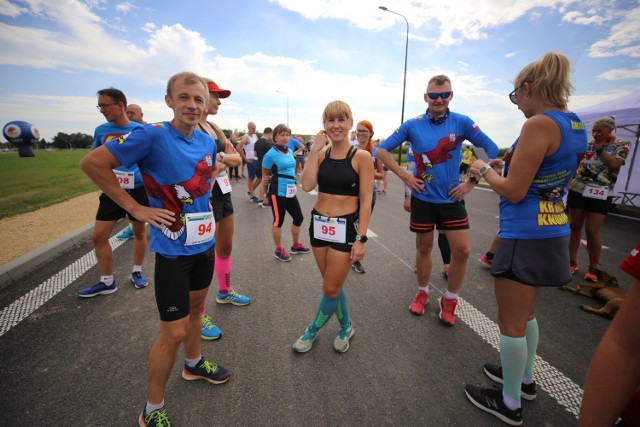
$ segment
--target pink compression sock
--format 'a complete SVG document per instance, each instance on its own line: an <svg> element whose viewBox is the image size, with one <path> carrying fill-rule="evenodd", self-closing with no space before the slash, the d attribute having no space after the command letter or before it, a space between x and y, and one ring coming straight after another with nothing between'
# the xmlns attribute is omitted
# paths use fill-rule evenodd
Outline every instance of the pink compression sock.
<svg viewBox="0 0 640 427"><path fill-rule="evenodd" d="M219 290L223 293L228 293L231 288L230 282L231 270L231 257L225 258L221 258L216 255L215 258L215 272L218 282L219 286Z"/></svg>

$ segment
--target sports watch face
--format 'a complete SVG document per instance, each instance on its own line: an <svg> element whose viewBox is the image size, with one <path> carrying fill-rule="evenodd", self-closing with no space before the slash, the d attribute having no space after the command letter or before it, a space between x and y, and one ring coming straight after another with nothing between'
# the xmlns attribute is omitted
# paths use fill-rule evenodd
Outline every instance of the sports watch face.
<svg viewBox="0 0 640 427"><path fill-rule="evenodd" d="M355 239L358 241L360 241L362 243L366 243L368 239L369 238L365 235L357 235Z"/></svg>

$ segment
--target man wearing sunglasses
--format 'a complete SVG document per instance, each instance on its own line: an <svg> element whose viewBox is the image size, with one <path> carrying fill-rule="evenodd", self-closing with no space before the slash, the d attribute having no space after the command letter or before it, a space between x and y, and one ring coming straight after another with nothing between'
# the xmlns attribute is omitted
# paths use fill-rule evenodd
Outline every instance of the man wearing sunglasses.
<svg viewBox="0 0 640 427"><path fill-rule="evenodd" d="M458 295L464 278L469 252L469 222L463 199L477 182L474 178L462 183L458 182L462 143L466 140L479 147L483 147L492 158L498 154L498 147L469 117L449 111L449 104L453 97L450 79L444 75L437 75L429 80L424 99L428 106L426 112L405 122L377 148L378 158L412 190L410 230L416 233L416 261L419 290L408 308L414 315L422 315L429 298L429 287L432 264L433 232L436 227L446 235L452 252L446 295L439 301L440 311L439 316L443 323L453 327L455 320L455 311L458 304ZM410 173L394 161L390 151L400 146L405 141L409 142L416 161L415 172Z"/></svg>

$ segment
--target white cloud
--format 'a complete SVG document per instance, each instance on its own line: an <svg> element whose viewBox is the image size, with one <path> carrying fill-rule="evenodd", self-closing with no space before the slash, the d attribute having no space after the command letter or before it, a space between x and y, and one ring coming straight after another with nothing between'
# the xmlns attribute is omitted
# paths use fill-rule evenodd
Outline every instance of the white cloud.
<svg viewBox="0 0 640 427"><path fill-rule="evenodd" d="M388 136L400 122L402 95L402 75L392 81L378 73L375 66L357 72L328 70L319 62L294 58L292 53L278 55L257 51L234 57L232 52L218 53L215 45L198 32L180 24L167 25L151 22L144 24L135 41L123 39L121 34L109 30L109 23L96 12L106 4L99 0L89 3L70 0L28 0L29 13L56 24L46 27L19 27L0 22L0 35L4 47L0 63L33 68L55 69L77 73L102 72L109 78L126 77L127 84L148 87L143 99L128 99L143 106L147 121L169 120L171 112L162 101L167 78L176 72L188 69L215 79L221 86L232 90L232 98L223 99L219 115L212 119L227 129L246 129L247 120L254 120L260 129L286 121L286 98L275 90L284 92L289 96L290 122L294 132L315 133L321 127L320 114L326 103L334 99L343 99L351 105L357 120L368 118L375 124L376 138ZM508 0L479 0L472 6L461 0L440 4L398 0L386 4L409 18L411 39L451 45L466 39L482 39L489 30L544 8L559 9L576 2L569 0L532 0L525 4ZM524 120L522 115L509 101L506 94L486 89L490 87L510 87L491 75L473 75L475 66L462 57L455 71L414 65L408 69L404 120L425 111L426 106L422 98L428 76L444 73L452 78L455 95L451 109L471 116L491 138L503 147L511 144ZM58 131L91 133L102 117L95 108L95 97L46 97L4 92L0 102L0 110L36 124L48 140ZM271 0L310 19L347 19L351 25L363 28L397 28L404 38L403 19L371 6L371 2L327 0ZM602 80L631 74L638 71L630 68L610 71L601 75ZM634 54L634 43L621 43L615 46L616 51ZM504 54L508 60L521 52L515 51ZM615 30L629 38L628 30ZM573 14L574 24L581 15ZM27 50L30 55L18 54Z"/></svg>
<svg viewBox="0 0 640 427"><path fill-rule="evenodd" d="M610 57L621 55L633 57L640 57L640 32L638 29L638 23L640 20L640 5L631 10L620 12L620 22L612 26L608 37L593 44L589 50L589 56L597 58Z"/></svg>
<svg viewBox="0 0 640 427"><path fill-rule="evenodd" d="M0 0L0 15L7 16L14 18L19 16L24 13L28 12L28 10L13 3L8 0Z"/></svg>
<svg viewBox="0 0 640 427"><path fill-rule="evenodd" d="M579 11L572 11L565 14L562 20L566 22L583 25L589 25L593 24L598 25L602 25L606 20L604 17L594 14L590 16L586 16L583 12Z"/></svg>
<svg viewBox="0 0 640 427"><path fill-rule="evenodd" d="M596 77L600 80L617 80L632 79L636 79L640 78L640 64L633 68L623 68L613 69L600 74Z"/></svg>
<svg viewBox="0 0 640 427"><path fill-rule="evenodd" d="M121 2L123 3L118 3L116 6L116 10L123 13L127 13L134 9L138 9L138 7L129 2Z"/></svg>
<svg viewBox="0 0 640 427"><path fill-rule="evenodd" d="M113 27L113 20L108 23L93 13L82 3L74 1L37 3L33 1L31 11L57 23L60 31L29 27L12 26L5 23L0 23L0 36L3 40L5 54L0 57L0 64L23 66L46 69L60 69L76 72L86 70L124 75L138 75L146 82L157 80L165 82L167 76L184 69L189 69L197 72L208 69L212 64L208 56L214 49L206 43L199 33L187 29L179 24L157 28L151 22L144 26L151 33L146 46L138 46L106 30ZM20 52L31 52L27 56Z"/></svg>
<svg viewBox="0 0 640 427"><path fill-rule="evenodd" d="M471 5L468 0L450 0L446 2L435 2L431 0L405 0L383 1L394 13L373 8L370 0L306 0L302 2L298 0L269 0L284 8L297 13L308 19L347 19L351 25L364 29L372 29L379 30L389 28L405 20L395 14L403 14L410 27L410 31L423 28L427 39L437 39L437 44L447 46L458 44L465 40L481 40L487 37L487 31L512 22L528 14L534 16L539 13L539 8L558 9L563 10L569 5L576 3L581 4L576 0L530 0L526 2L517 2L510 0L477 0Z"/></svg>
<svg viewBox="0 0 640 427"><path fill-rule="evenodd" d="M149 22L147 24L146 22L142 28L142 30L145 32L150 33L156 30L157 26L153 23Z"/></svg>

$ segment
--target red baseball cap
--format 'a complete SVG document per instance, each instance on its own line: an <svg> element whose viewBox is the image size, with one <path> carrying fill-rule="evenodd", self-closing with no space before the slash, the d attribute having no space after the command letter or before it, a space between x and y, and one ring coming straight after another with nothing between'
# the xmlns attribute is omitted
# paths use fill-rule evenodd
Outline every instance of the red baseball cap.
<svg viewBox="0 0 640 427"><path fill-rule="evenodd" d="M226 98L230 96L231 92L230 90L225 89L221 89L214 81L208 83L208 89L210 93L217 93L219 98Z"/></svg>

